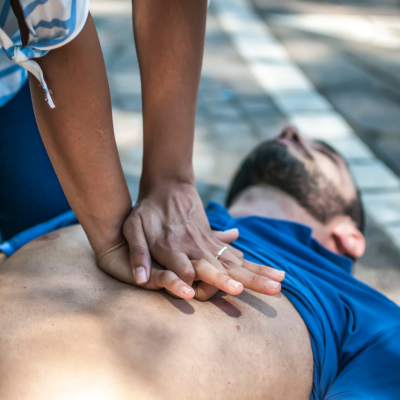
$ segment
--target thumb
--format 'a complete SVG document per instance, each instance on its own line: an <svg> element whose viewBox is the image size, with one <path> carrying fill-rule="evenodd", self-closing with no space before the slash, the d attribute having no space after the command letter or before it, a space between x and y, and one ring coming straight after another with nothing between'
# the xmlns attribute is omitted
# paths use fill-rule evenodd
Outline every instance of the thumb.
<svg viewBox="0 0 400 400"><path fill-rule="evenodd" d="M230 244L231 243L238 239L239 235L239 230L235 228L224 231L213 231L214 235L214 237L224 243Z"/></svg>
<svg viewBox="0 0 400 400"><path fill-rule="evenodd" d="M136 284L141 285L147 283L150 277L151 261L150 251L149 250L144 232L141 219L138 214L133 214L128 217L123 226L123 231L125 238L129 245L130 255L130 260L133 276L135 278Z"/></svg>

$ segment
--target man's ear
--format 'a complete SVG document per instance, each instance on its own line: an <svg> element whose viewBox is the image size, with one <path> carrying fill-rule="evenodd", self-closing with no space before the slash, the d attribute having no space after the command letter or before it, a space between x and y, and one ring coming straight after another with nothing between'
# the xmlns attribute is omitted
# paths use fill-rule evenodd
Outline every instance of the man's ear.
<svg viewBox="0 0 400 400"><path fill-rule="evenodd" d="M364 236L357 228L354 223L350 218L346 218L339 223L334 227L332 231L332 235L334 239L339 253L343 255L348 256L355 259L359 258L364 254L366 245Z"/></svg>

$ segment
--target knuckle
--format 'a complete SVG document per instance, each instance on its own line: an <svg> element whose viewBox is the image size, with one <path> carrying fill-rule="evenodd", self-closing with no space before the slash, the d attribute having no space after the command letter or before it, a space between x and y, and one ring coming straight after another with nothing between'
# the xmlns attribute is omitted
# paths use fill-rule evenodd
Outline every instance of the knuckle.
<svg viewBox="0 0 400 400"><path fill-rule="evenodd" d="M173 278L174 274L170 271L163 271L163 272L160 277L160 282L161 286L165 288L170 286L171 282L175 279Z"/></svg>
<svg viewBox="0 0 400 400"><path fill-rule="evenodd" d="M226 270L230 270L234 269L238 267L238 264L230 260L226 260L225 262L225 259L222 263Z"/></svg>
<svg viewBox="0 0 400 400"><path fill-rule="evenodd" d="M134 216L132 217L128 217L123 224L123 230L124 236L126 233L130 233L130 232L136 223L137 222L135 217Z"/></svg>
<svg viewBox="0 0 400 400"><path fill-rule="evenodd" d="M196 274L193 268L185 265L186 266L181 267L180 272L180 274L184 280L192 280L195 278Z"/></svg>
<svg viewBox="0 0 400 400"><path fill-rule="evenodd" d="M131 245L130 250L131 255L136 256L145 256L147 253L146 249L142 246L132 246Z"/></svg>
<svg viewBox="0 0 400 400"><path fill-rule="evenodd" d="M215 279L216 282L227 281L227 274L228 273L224 272L218 271L220 272L217 272Z"/></svg>
<svg viewBox="0 0 400 400"><path fill-rule="evenodd" d="M176 287L180 285L182 281L177 277L176 276L174 277L172 279L172 276L169 280L169 286L172 287Z"/></svg>
<svg viewBox="0 0 400 400"><path fill-rule="evenodd" d="M194 268L199 268L205 265L205 263L206 263L208 262L204 259L196 259L198 260L193 260L191 261Z"/></svg>
<svg viewBox="0 0 400 400"><path fill-rule="evenodd" d="M237 255L237 257L242 260L244 260L244 255L241 251L237 250L236 249Z"/></svg>
<svg viewBox="0 0 400 400"><path fill-rule="evenodd" d="M265 267L264 267L261 265L257 265L256 270L258 274L263 274L265 271Z"/></svg>
<svg viewBox="0 0 400 400"><path fill-rule="evenodd" d="M202 265L206 266L210 264L207 260L208 259L202 258L199 260L199 264Z"/></svg>
<svg viewBox="0 0 400 400"><path fill-rule="evenodd" d="M123 233L125 237L128 233L129 234L131 227L128 222L129 221L125 221L123 224Z"/></svg>
<svg viewBox="0 0 400 400"><path fill-rule="evenodd" d="M250 280L253 285L259 285L263 279L259 276L257 275L252 275L250 279Z"/></svg>

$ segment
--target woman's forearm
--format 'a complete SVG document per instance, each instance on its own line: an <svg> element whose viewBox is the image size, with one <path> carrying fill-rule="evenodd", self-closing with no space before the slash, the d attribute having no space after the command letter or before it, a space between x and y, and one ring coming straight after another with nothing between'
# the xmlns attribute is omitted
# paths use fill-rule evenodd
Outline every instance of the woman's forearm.
<svg viewBox="0 0 400 400"><path fill-rule="evenodd" d="M194 179L192 164L193 142L196 105L203 55L207 7L207 0L133 0L133 21L136 45L141 73L144 128L144 153L142 181L150 184L170 180L193 183Z"/></svg>
<svg viewBox="0 0 400 400"><path fill-rule="evenodd" d="M74 40L62 47L51 51L45 56L38 60L52 94L56 108L51 110L44 100L43 91L34 77L30 76L30 84L35 113L40 132L44 143L67 198L78 219L84 228L95 252L100 252L123 239L121 226L131 209L131 201L120 162L114 137L110 96L104 62L94 23L89 15L86 25L81 32Z"/></svg>

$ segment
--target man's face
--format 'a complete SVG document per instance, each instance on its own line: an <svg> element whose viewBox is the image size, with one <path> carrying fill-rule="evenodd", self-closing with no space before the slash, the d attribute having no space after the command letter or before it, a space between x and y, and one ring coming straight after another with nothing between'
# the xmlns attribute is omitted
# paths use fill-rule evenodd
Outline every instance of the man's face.
<svg viewBox="0 0 400 400"><path fill-rule="evenodd" d="M343 159L335 151L325 144L317 141L305 141L294 128L288 127L276 139L267 143L265 156L268 161L265 170L265 182L282 190L292 196L317 219L324 223L328 222L333 216L346 214L351 203L356 197L356 189L351 176Z"/></svg>

